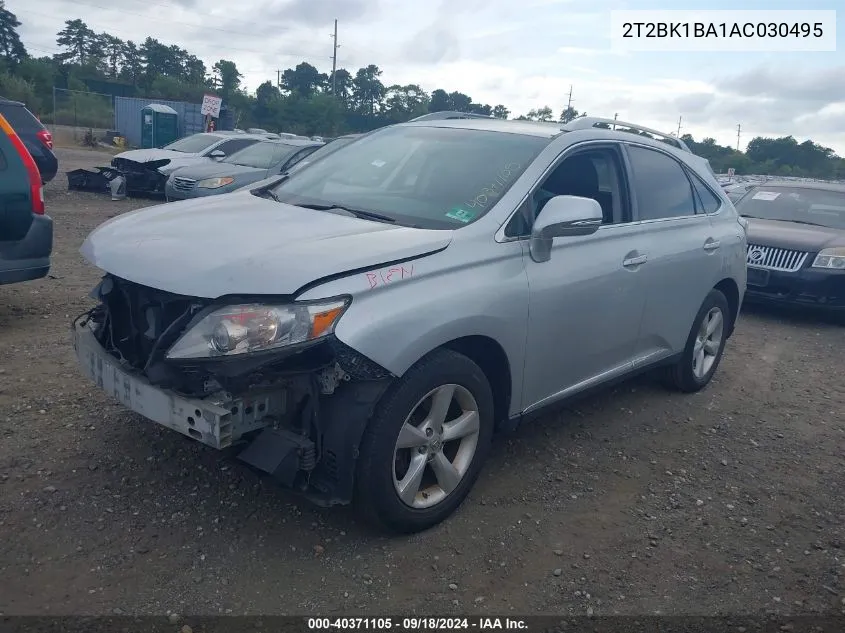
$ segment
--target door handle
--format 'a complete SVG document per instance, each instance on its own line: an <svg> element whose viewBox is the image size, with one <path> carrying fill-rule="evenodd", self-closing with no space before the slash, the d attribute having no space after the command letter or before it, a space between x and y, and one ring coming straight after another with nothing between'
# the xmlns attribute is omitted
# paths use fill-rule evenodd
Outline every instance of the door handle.
<svg viewBox="0 0 845 633"><path fill-rule="evenodd" d="M647 255L638 255L640 256L631 257L623 260L623 267L632 267L640 265L647 262Z"/></svg>
<svg viewBox="0 0 845 633"><path fill-rule="evenodd" d="M720 241L716 240L710 240L706 242L703 247L705 251L712 251L718 249L720 246Z"/></svg>

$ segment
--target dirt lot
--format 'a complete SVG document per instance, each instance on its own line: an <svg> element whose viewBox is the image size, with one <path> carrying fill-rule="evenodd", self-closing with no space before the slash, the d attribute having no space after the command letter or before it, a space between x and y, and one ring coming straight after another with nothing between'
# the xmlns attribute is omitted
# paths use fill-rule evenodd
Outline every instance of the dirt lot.
<svg viewBox="0 0 845 633"><path fill-rule="evenodd" d="M516 613L606 614L827 613L845 610L845 387L842 362L845 328L815 317L746 309L713 385L693 397L672 394L644 379L589 399L499 441L489 465L467 503L451 521L427 533L399 539L379 538L354 522L349 510L319 511L211 450L151 425L117 406L77 374L68 339L69 319L90 306L87 294L99 277L77 252L87 232L113 215L145 205L143 201L112 202L104 195L68 193L63 175L47 187L48 207L57 224L52 276L42 281L0 288L0 611L4 614L301 613ZM62 171L108 162L109 156L83 150L61 150Z"/></svg>

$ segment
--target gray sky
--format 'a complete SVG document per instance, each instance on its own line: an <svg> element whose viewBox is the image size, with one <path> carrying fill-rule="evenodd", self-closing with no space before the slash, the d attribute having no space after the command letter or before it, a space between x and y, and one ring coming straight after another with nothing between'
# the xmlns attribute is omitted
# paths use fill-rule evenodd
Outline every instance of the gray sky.
<svg viewBox="0 0 845 633"><path fill-rule="evenodd" d="M455 0L414 3L407 0L245 0L77 0L7 0L6 5L22 21L21 36L32 55L56 53L55 35L67 19L82 18L92 29L139 42L149 35L167 44L178 44L203 59L209 67L221 57L235 61L251 91L277 72L305 60L327 73L331 68L333 19L339 19L338 65L351 71L373 62L383 70L383 83L417 83L429 91L439 88L464 92L477 102L506 105L515 116L548 104L558 116L567 103L569 90L573 87L573 107L593 115L629 121L675 133L681 116L681 133L690 133L698 140L711 135L722 144L737 145L737 124L742 124L741 148L754 136L794 135L800 142L809 138L845 155L845 51L830 53L617 53L610 48L610 10L615 9L697 8L692 0L644 0L633 5L625 1L527 0L523 3L501 0ZM783 0L718 2L708 8L800 8ZM814 0L813 9L835 9L841 0ZM842 33L845 11L838 11L838 31Z"/></svg>

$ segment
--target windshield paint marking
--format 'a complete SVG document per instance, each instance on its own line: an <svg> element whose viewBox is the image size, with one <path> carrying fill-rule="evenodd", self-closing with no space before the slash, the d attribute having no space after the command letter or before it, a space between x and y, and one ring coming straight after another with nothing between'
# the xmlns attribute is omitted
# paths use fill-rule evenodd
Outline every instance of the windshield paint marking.
<svg viewBox="0 0 845 633"><path fill-rule="evenodd" d="M414 275L414 266L412 263L409 268L404 266L388 268L389 269L366 273L366 277L369 284L369 288L372 289L379 285L387 285L393 282L410 278Z"/></svg>

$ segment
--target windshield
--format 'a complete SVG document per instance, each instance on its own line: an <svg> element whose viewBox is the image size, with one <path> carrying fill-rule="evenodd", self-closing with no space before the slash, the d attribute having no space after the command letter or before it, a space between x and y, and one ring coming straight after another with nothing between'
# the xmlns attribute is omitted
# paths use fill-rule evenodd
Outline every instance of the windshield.
<svg viewBox="0 0 845 633"><path fill-rule="evenodd" d="M845 230L845 191L833 191L820 189L758 186L750 190L736 205L739 214L746 217L804 223Z"/></svg>
<svg viewBox="0 0 845 633"><path fill-rule="evenodd" d="M347 145L359 137L352 137L350 138L341 138L333 141L323 146L295 165L295 169L300 169L305 166L323 158L328 155Z"/></svg>
<svg viewBox="0 0 845 633"><path fill-rule="evenodd" d="M163 147L163 149L187 153L199 153L205 150L221 140L220 136L209 134L199 133L175 141Z"/></svg>
<svg viewBox="0 0 845 633"><path fill-rule="evenodd" d="M452 128L399 126L385 128L358 139L338 152L332 153L278 185L273 192L279 201L295 205L333 205L358 209L385 216L398 223L428 228L460 228L482 217L510 187L549 142L550 138L497 132Z"/></svg>
<svg viewBox="0 0 845 633"><path fill-rule="evenodd" d="M293 154L293 153L301 147L273 142L258 142L232 154L219 162L223 163L227 163L263 169L268 169Z"/></svg>

